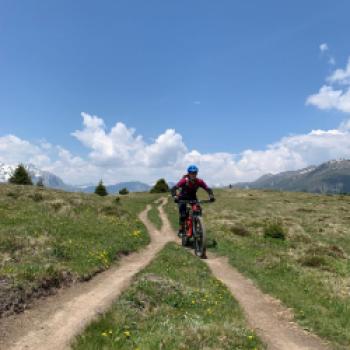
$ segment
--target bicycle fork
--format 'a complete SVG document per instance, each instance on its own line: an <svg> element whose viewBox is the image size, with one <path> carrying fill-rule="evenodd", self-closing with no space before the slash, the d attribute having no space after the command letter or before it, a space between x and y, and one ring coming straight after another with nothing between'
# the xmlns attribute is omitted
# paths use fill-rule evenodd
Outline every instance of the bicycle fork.
<svg viewBox="0 0 350 350"><path fill-rule="evenodd" d="M191 216L190 218L189 216L186 220L186 224L187 228L186 233L187 237L192 237L193 233L193 224Z"/></svg>

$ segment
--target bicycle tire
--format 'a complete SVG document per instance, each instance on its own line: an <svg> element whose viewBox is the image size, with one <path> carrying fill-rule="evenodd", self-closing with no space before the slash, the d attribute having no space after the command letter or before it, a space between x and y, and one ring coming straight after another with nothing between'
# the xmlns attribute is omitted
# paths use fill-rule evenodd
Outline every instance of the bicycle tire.
<svg viewBox="0 0 350 350"><path fill-rule="evenodd" d="M205 228L202 217L196 217L194 221L194 248L196 256L203 258L207 257L206 256L206 248L207 240Z"/></svg>
<svg viewBox="0 0 350 350"><path fill-rule="evenodd" d="M187 247L189 243L189 239L187 235L187 233L188 227L186 222L185 224L185 228L183 234L182 232L181 240L181 244L183 247Z"/></svg>

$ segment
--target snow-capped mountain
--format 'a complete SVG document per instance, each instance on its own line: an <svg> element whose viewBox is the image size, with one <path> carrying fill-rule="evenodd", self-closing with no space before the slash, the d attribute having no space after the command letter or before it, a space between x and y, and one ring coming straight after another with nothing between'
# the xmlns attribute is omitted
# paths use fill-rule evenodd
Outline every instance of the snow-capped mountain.
<svg viewBox="0 0 350 350"><path fill-rule="evenodd" d="M61 178L54 174L50 172L41 170L32 164L25 165L25 166L29 173L31 177L34 184L37 183L40 178L42 178L43 182L46 187L65 190L74 190L74 187L69 185L65 184ZM0 162L0 182L7 182L18 165L11 165L5 164Z"/></svg>
<svg viewBox="0 0 350 350"><path fill-rule="evenodd" d="M291 191L300 191L322 193L350 193L350 160L344 159L327 161L319 166L311 166L300 170L283 172L275 175L269 174L263 176L253 182L237 183L232 187L241 188L274 189L276 190Z"/></svg>
<svg viewBox="0 0 350 350"><path fill-rule="evenodd" d="M50 172L42 170L32 164L26 164L25 167L29 173L31 177L34 185L36 184L41 177L45 186L45 187L63 190L73 192L84 192L91 193L95 191L96 184L89 184L78 186L69 185L65 183L61 178L54 174ZM106 188L109 193L117 193L120 189L125 187L131 192L148 192L152 186L138 181L133 181L131 182L125 182L117 183L113 185L107 185ZM0 182L7 182L18 165L11 165L5 164L0 162Z"/></svg>

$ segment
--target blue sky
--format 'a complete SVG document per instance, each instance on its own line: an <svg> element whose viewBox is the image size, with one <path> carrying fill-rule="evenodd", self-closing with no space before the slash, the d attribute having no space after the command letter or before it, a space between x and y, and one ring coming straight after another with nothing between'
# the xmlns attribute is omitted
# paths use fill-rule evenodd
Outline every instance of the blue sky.
<svg viewBox="0 0 350 350"><path fill-rule="evenodd" d="M285 137L308 135L313 130L340 130L339 124L348 119L350 108L339 106L340 101L324 102L341 84L345 96L348 88L346 82L338 80L326 81L338 69L346 70L350 49L350 3L346 1L257 1L94 1L0 0L0 135L3 146L0 150L0 161L7 162L29 161L56 172L69 182L94 181L108 170L107 183L138 176L140 169L145 169L147 182L161 175L176 179L187 162L194 161L211 170L203 173L216 183L255 178L269 169L268 163L236 168L247 150L266 153L269 145L275 145ZM150 147L150 152L165 162L148 159L142 164L131 159L128 165L127 157L140 157L140 153L129 153L134 139L121 143L109 134L118 121L125 125L124 136L131 127L144 140L139 149ZM347 156L347 143L341 151L334 153L318 149L315 156L310 154L294 155L272 167L271 171L280 171L323 161L328 157ZM79 138L71 133L89 129L87 117L83 121L81 111L102 121L100 127ZM156 140L162 135L169 138L164 149L171 149L170 153L158 155ZM18 146L19 140L40 149L24 156ZM74 166L82 168L91 167L91 176L83 177L69 168ZM76 162L63 165L62 149ZM332 90L322 94L320 90L323 85L332 86ZM42 145L44 139L50 144L50 152ZM213 175L224 168L225 176ZM221 163L216 163L219 154L223 154ZM166 129L175 129L173 134L166 134ZM98 136L105 130L104 141ZM193 156L193 149L201 154ZM8 139L10 134L18 139ZM317 96L307 102L311 95Z"/></svg>

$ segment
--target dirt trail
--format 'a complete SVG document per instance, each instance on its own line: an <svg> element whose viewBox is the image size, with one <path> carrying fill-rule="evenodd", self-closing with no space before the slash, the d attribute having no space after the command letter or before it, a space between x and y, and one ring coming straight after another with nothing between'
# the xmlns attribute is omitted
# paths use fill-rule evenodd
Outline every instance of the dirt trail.
<svg viewBox="0 0 350 350"><path fill-rule="evenodd" d="M248 279L241 274L229 264L228 259L224 257L220 257L208 252L208 259L204 260L216 277L225 284L239 303L244 311L248 322L266 344L269 350L328 350L330 349L321 339L314 335L307 332L294 322L292 313L277 300L263 293ZM172 229L168 219L162 208L160 208L161 218L164 224L164 228L171 231L175 238L175 233Z"/></svg>
<svg viewBox="0 0 350 350"><path fill-rule="evenodd" d="M175 239L170 230L170 225L165 224L160 233L148 220L147 215L150 205L139 216L146 226L151 237L151 243L139 252L133 253L121 259L117 265L100 274L88 282L79 284L73 287L61 290L57 295L39 301L32 308L27 310L22 314L7 318L0 321L0 349L7 350L56 350L69 349L70 341L78 334L98 315L106 311L120 294L129 284L133 276L148 264L168 241ZM163 199L161 205L165 204L167 200Z"/></svg>
<svg viewBox="0 0 350 350"><path fill-rule="evenodd" d="M249 323L271 350L323 350L330 349L322 340L314 335L307 332L294 322L292 313L277 300L263 293L248 279L241 274L230 265L227 258L222 257L218 257L213 254L208 254L208 258L206 261L214 275L226 285L244 310Z"/></svg>

